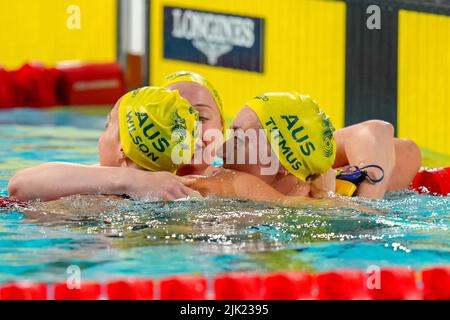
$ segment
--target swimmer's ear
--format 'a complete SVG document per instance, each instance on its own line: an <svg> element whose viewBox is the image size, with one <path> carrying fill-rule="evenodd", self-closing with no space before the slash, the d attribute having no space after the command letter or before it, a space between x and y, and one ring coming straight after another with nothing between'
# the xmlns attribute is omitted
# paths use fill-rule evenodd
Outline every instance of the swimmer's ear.
<svg viewBox="0 0 450 320"><path fill-rule="evenodd" d="M127 157L124 152L122 146L120 149L120 159L123 160L127 158Z"/></svg>
<svg viewBox="0 0 450 320"><path fill-rule="evenodd" d="M122 148L120 150L120 156L119 161L120 167L124 167L137 169L146 170L135 163L129 158L127 157Z"/></svg>
<svg viewBox="0 0 450 320"><path fill-rule="evenodd" d="M119 155L119 162L122 162L127 160L128 158L127 156L123 150L122 146L121 148L120 146Z"/></svg>
<svg viewBox="0 0 450 320"><path fill-rule="evenodd" d="M125 154L122 147L121 149L120 147L119 155L119 159L118 159L120 166L125 167L123 166L128 167L128 158Z"/></svg>

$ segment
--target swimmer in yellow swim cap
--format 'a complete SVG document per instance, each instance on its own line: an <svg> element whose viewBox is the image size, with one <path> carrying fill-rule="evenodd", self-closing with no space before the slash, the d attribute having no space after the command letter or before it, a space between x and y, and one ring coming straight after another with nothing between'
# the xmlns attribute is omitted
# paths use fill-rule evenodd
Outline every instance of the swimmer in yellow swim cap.
<svg viewBox="0 0 450 320"><path fill-rule="evenodd" d="M209 80L197 73L188 71L180 71L171 74L165 77L165 82L163 86L173 90L178 90L181 96L190 102L195 107L210 107L210 109L218 109L221 125L217 127L223 131L226 127L226 122L224 116L224 112L222 102L218 92ZM214 104L209 101L204 103L199 96L204 95L212 97ZM201 109L200 110L200 117L202 116ZM206 92L201 89L206 89ZM208 128L212 126L209 124Z"/></svg>
<svg viewBox="0 0 450 320"><path fill-rule="evenodd" d="M24 200L40 199L44 201L80 193L87 194L118 194L123 193L137 198L148 197L169 200L199 195L196 191L188 187L195 179L180 177L189 174L197 174L206 175L210 174L211 169L210 165L216 157L215 146L222 144L222 133L225 128L222 103L217 91L207 79L194 72L182 71L168 75L163 85L171 90L177 90L181 97L185 98L198 113L201 125L197 142L196 152L201 154L201 158L195 154L193 163L181 165L175 175L165 171L149 172L142 170L137 171L131 168L128 173L125 169L128 164L135 165L128 157L117 157L117 149L121 147L116 138L105 132L102 136L102 140L114 139L115 149L99 146L101 166L94 166L71 163L52 162L18 171L10 181L8 186L10 194ZM118 128L114 123L118 115L116 106L108 116L107 132L110 127L115 127L117 132ZM205 133L215 131L213 135ZM115 170L119 165L121 170ZM40 177L47 177L43 181ZM55 188L48 188L51 184ZM143 146L144 152L147 147Z"/></svg>
<svg viewBox="0 0 450 320"><path fill-rule="evenodd" d="M384 169L384 179L378 183L373 184L369 178L361 183L354 194L358 196L373 198L382 198L387 190L393 190L406 189L421 166L421 151L415 142L409 139L401 139L393 137L394 130L392 125L382 120L370 120L337 130L335 134L337 152L333 169L345 169L349 166L365 167L369 175L373 178L380 177L380 170L376 169L377 165ZM226 127L224 122L222 104L217 91L208 80L201 76L192 72L182 71L167 76L167 84L170 88L179 90L181 95L189 101L200 114L202 125L201 140L203 148L211 146L212 139L208 139L207 133L210 128L218 130ZM178 175L195 174L211 174L211 169L205 163L210 163L214 156L214 151L209 157L203 156L204 163L199 164L182 166L178 171ZM196 148L198 153L202 148Z"/></svg>
<svg viewBox="0 0 450 320"><path fill-rule="evenodd" d="M120 195L125 194L134 198L151 198L170 200L198 195L194 187L205 195L210 194L239 197L245 199L266 201L283 199L288 195L323 197L335 188L334 173L330 170L319 175L312 172L306 176L307 183L303 181L304 172L289 172L289 165L292 170L297 167L296 162L290 163L295 157L290 152L282 153L289 164L278 166L278 171L273 173L270 163L276 163L278 158L257 163L226 163L224 167L236 170L225 170L218 172L214 168L194 165L195 169L187 173L206 175L215 174L212 178L199 180L195 177L181 177L165 171L147 171L132 161L121 149L117 120L119 103L109 115L107 128L101 139L111 140L113 148L103 148L101 155L101 166L93 166L69 163L47 163L19 171L9 182L8 189L9 194L25 201L38 199L45 201L75 194L97 194ZM384 168L387 183L372 185L367 183L358 189L358 195L381 197L387 188L397 189L406 188L420 165L420 151L415 143L409 140L403 140L393 138L391 126L381 121L373 120L335 131L337 151L334 167L340 167L348 165L377 164ZM217 101L206 85L197 82L198 78L188 79L181 73L167 83L169 88L178 90L200 114L201 120L215 129L223 129L222 118ZM257 143L250 144L237 133L247 132L251 128L263 128L257 114L250 108L245 106L233 122L235 133L231 139L240 142L240 147L246 156L250 155L252 146L272 148L266 136L258 138ZM299 134L303 131L299 129L294 133L300 143L304 142ZM280 147L283 152L287 147L281 139ZM203 137L204 129L201 140L203 145L209 141ZM309 144L303 146L303 151L308 153ZM283 92L279 105L283 105L282 100L286 98ZM230 147L226 147L226 154L230 152ZM286 118L293 123L295 118ZM110 132L113 127L117 135ZM395 144L395 155L393 149L391 144ZM305 168L311 165L307 160ZM270 169L262 174L262 169ZM392 176L394 171L400 174ZM226 175L231 171L233 175Z"/></svg>
<svg viewBox="0 0 450 320"><path fill-rule="evenodd" d="M334 138L334 129L329 118L309 96L294 92L290 93L281 93L267 93L248 101L235 118L231 127L232 133L224 148L225 169L216 173L215 177L216 181L212 178L201 180L192 186L204 194L218 194L222 196L234 196L256 200L267 200L274 197L285 201L287 197L309 197L324 198L335 191L335 176L332 167L336 154L336 146ZM231 182L224 184L223 179ZM240 183L235 183L238 178Z"/></svg>
<svg viewBox="0 0 450 320"><path fill-rule="evenodd" d="M99 148L100 164L106 166L121 166L120 161L132 162L142 168L151 171L162 171L175 172L182 162L183 155L189 162L192 157L198 135L198 114L186 100L179 95L178 91L173 91L165 88L155 87L145 87L133 91L123 96L113 111L114 117L99 140ZM117 150L124 155L117 156ZM116 135L119 128L119 137ZM114 115L117 111L118 117ZM179 152L173 151L177 148ZM120 149L117 147L120 142Z"/></svg>
<svg viewBox="0 0 450 320"><path fill-rule="evenodd" d="M193 185L204 194L232 195L253 200L267 200L273 197L281 199L286 196L300 196L325 198L334 192L350 196L355 190L350 190L341 176L349 177L354 181L361 181L361 174L354 171L347 171L336 176L337 172L330 168L352 165L367 169L368 179L357 187L356 195L374 198L383 197L385 190L406 189L420 166L420 151L415 143L410 140L393 138L392 126L382 121L373 120L339 130L335 133L329 119L310 97L296 93L268 93L251 100L243 107L235 118L231 127L234 131L224 148L225 168L233 170L234 177L225 171L219 173L215 185L212 179L201 180L199 184ZM257 138L251 139L253 132L265 128L263 136L254 134ZM276 151L267 157L260 157L269 149ZM225 189L224 179L228 179L233 187ZM239 155L245 155L244 161L239 161ZM241 174L248 173L257 180ZM281 164L272 168L278 160ZM396 170L397 176L392 175Z"/></svg>
<svg viewBox="0 0 450 320"><path fill-rule="evenodd" d="M282 166L289 172L302 181L311 181L319 175L326 172L332 167L336 154L336 146L333 133L334 129L329 118L309 96L300 94L295 93L268 93L250 100L246 105L256 114L262 126L268 135L268 139Z"/></svg>
<svg viewBox="0 0 450 320"><path fill-rule="evenodd" d="M173 165L164 161L155 165L155 161L147 159L147 148L141 145L141 136L150 139L164 136L149 131L155 128L146 122L148 109L143 109L140 103L133 103L133 96L137 98L146 92L137 91L124 97L109 114L107 128L99 140L100 167L94 167L71 164L48 164L28 169L32 171L17 174L18 185L22 175L30 187L13 194L17 197L26 200L39 198L44 201L51 200L74 194L91 194L126 195L139 199L148 197L167 200L174 196L179 198L196 195L194 189L204 195L212 194L225 197L234 197L251 200L293 205L309 203L310 192L296 193L282 190L275 184L286 177L287 170L280 168L269 174L269 179L263 179L264 175L254 176L251 167L235 167L243 171L227 169L216 169L212 175L206 178L192 177L178 177L167 172L150 172L141 169L159 170L163 167L170 172ZM327 142L314 147L317 152L327 152L322 157L333 158L334 152L331 127L326 116L307 99L299 99L300 95L290 94L280 94L280 99L277 103L281 113L271 113L267 107L268 115L281 116L283 111L290 115L302 115L302 107L304 112L301 124L308 125L312 143ZM249 131L250 127L258 129L264 128L255 113L246 106L236 118L233 129ZM299 176L307 180L312 179L312 175L325 171L329 166L326 160L313 169L312 162L302 160L303 163L308 164L309 171L300 171ZM43 172L51 188L42 188ZM263 145L269 143L266 136L255 142ZM287 142L293 148L303 141ZM172 179L178 179L177 189L170 189L174 184ZM135 111L136 119L131 119L130 110ZM171 99L179 101L176 90ZM165 144L155 143L155 150ZM287 130L294 129L290 125L286 125ZM142 127L138 130L134 129L142 123ZM155 194L155 188L162 191ZM287 161L291 160L291 156L286 156ZM290 176L299 181L295 175ZM36 183L42 187L37 188ZM60 183L64 179L65 183Z"/></svg>
<svg viewBox="0 0 450 320"><path fill-rule="evenodd" d="M92 194L125 195L137 198L145 198L169 200L191 196L198 196L198 192L187 187L195 180L177 176L173 174L183 161L190 162L198 136L198 114L186 100L180 96L178 91L160 87L144 87L126 94L117 102L108 115L105 129L98 141L98 147L100 164L92 166L70 163L48 163L22 170L11 179L9 185L10 195L25 200L35 200L48 201L75 194Z"/></svg>
<svg viewBox="0 0 450 320"><path fill-rule="evenodd" d="M201 123L200 130L199 148L195 149L197 153L194 158L193 163L180 167L177 173L178 175L197 174L208 174L210 167L216 157L215 150L223 143L223 131L227 128L225 120L222 101L216 89L209 80L197 73L188 71L179 71L166 76L163 86L173 90L178 90L181 96L190 102L194 109L198 111Z"/></svg>

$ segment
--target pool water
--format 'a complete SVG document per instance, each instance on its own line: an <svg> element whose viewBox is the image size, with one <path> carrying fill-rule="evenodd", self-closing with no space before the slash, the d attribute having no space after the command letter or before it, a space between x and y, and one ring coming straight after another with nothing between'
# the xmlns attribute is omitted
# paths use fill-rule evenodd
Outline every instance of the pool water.
<svg viewBox="0 0 450 320"><path fill-rule="evenodd" d="M219 272L234 270L264 272L279 270L318 271L341 268L356 268L364 270L370 266L405 266L418 269L433 265L450 263L450 197L421 196L406 190L388 194L384 200L364 202L379 209L377 214L345 208L285 208L235 200L223 200L212 198L200 201L150 202L122 201L106 198L75 196L48 204L33 203L27 212L0 210L0 283L15 280L52 281L66 281L69 266L79 266L83 279L103 281L116 278L137 277L157 278L168 275L200 273L211 276ZM66 161L87 164L97 163L97 139L104 126L106 109L59 108L49 110L19 109L0 112L0 195L7 195L7 181L17 170L49 161Z"/></svg>

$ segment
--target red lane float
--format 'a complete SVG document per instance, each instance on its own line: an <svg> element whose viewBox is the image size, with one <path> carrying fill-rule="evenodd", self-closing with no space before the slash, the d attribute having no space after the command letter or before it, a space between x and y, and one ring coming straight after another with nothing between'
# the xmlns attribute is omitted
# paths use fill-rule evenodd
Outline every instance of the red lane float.
<svg viewBox="0 0 450 320"><path fill-rule="evenodd" d="M260 276L255 274L230 273L217 276L214 280L214 284L215 300L260 300L263 298L262 291L262 280Z"/></svg>
<svg viewBox="0 0 450 320"><path fill-rule="evenodd" d="M14 78L12 73L5 70L0 67L0 109L5 108L11 108L17 106L17 100L15 96L15 92L16 92L14 84Z"/></svg>
<svg viewBox="0 0 450 320"><path fill-rule="evenodd" d="M423 287L420 283L419 273L405 268L388 268L368 274L358 270L340 270L324 272L315 275L298 272L282 272L265 275L238 273L221 274L215 277L214 282L215 300L243 300L247 299L258 300L287 300L306 299L337 300L380 299L388 300L409 299L443 299L450 300L450 266L440 266L425 269L421 272ZM157 298L163 300L207 300L208 284L207 278L200 276L178 276L162 279L158 288L160 294L154 295L154 281L142 279L124 280L115 280L104 284L96 282L83 282L80 289L69 289L66 283L58 283L54 285L36 284L26 282L6 284L0 287L0 300L43 300L47 299L64 300L96 300L100 299L117 300L148 300ZM377 290L369 280L373 276L377 276L380 284ZM107 288L103 293L102 288Z"/></svg>
<svg viewBox="0 0 450 320"><path fill-rule="evenodd" d="M428 193L434 195L440 195L444 196L450 194L450 167L445 168L439 168L427 170L423 170L417 173L410 186L410 189L414 190L420 193Z"/></svg>
<svg viewBox="0 0 450 320"><path fill-rule="evenodd" d="M132 280L121 280L109 282L107 285L107 295L109 300L154 300L154 285L152 280L146 280L134 279Z"/></svg>
<svg viewBox="0 0 450 320"><path fill-rule="evenodd" d="M47 300L47 284L38 284L40 283L35 284L26 282L20 283L10 284L0 288L0 300Z"/></svg>
<svg viewBox="0 0 450 320"><path fill-rule="evenodd" d="M415 272L412 270L404 268L397 268L395 269L383 269L380 273L379 283L380 287L369 290L370 293L373 299L378 300L414 300L421 299L421 294L416 284L416 279Z"/></svg>
<svg viewBox="0 0 450 320"><path fill-rule="evenodd" d="M0 108L25 107L47 107L61 105L80 105L113 104L125 93L125 83L123 73L118 63L93 63L71 62L60 63L56 68L47 68L39 62L31 62L14 71L6 71L0 67Z"/></svg>
<svg viewBox="0 0 450 320"><path fill-rule="evenodd" d="M55 284L54 291L54 299L57 300L99 300L101 293L101 284L94 282L82 282L79 288L71 288L65 283L59 283Z"/></svg>
<svg viewBox="0 0 450 320"><path fill-rule="evenodd" d="M309 274L297 272L281 272L279 273L275 273L265 276L264 281L265 290L264 297L265 300L288 300L311 299L313 298L313 277Z"/></svg>
<svg viewBox="0 0 450 320"><path fill-rule="evenodd" d="M95 64L75 63L57 65L57 70L61 73L61 77L58 87L58 94L64 105L84 105L111 104L115 103L125 92L125 86L123 74L119 63L101 63Z"/></svg>
<svg viewBox="0 0 450 320"><path fill-rule="evenodd" d="M338 271L325 272L321 273L316 276L316 280L318 289L318 293L317 298L320 300L368 300L370 297L366 283L366 274L360 271L354 270L336 270Z"/></svg>
<svg viewBox="0 0 450 320"><path fill-rule="evenodd" d="M450 266L445 266L441 267L437 267L425 269L422 272L422 278L424 295L424 299L431 300L450 300Z"/></svg>
<svg viewBox="0 0 450 320"><path fill-rule="evenodd" d="M160 300L206 300L207 296L207 281L204 277L200 276L178 276L176 277L172 277L161 280L160 285Z"/></svg>
<svg viewBox="0 0 450 320"><path fill-rule="evenodd" d="M54 69L49 69L38 63L27 63L18 70L14 72L14 82L16 93L16 105L31 107L47 107L61 104L57 97L56 91L57 89L57 84L60 78L60 72Z"/></svg>

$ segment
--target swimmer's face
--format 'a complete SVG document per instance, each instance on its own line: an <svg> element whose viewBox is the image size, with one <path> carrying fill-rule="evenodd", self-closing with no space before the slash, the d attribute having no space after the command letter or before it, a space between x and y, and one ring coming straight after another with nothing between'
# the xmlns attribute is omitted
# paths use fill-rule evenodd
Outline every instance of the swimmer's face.
<svg viewBox="0 0 450 320"><path fill-rule="evenodd" d="M256 114L249 108L245 106L237 115L231 126L233 134L224 145L224 167L230 169L248 173L259 177L267 183L271 183L274 179L276 175L285 169L280 166L275 154L271 150L270 144L265 133L261 135L260 130L262 126ZM268 168L272 164L276 164L275 171L272 175L264 174L262 168ZM264 160L260 157L264 153Z"/></svg>
<svg viewBox="0 0 450 320"><path fill-rule="evenodd" d="M212 130L216 131L218 133L212 135L217 137L222 131L222 118L218 107L212 95L207 88L197 83L191 82L179 82L168 86L169 89L174 90L178 90L181 96L189 102L199 114L199 118L201 122L201 129L199 142L202 148L197 148L197 151L200 152L210 145L216 142L215 139L208 136L207 131L211 134ZM215 148L210 148L212 152L209 152L203 156L208 159L202 159L207 163L211 163L215 156Z"/></svg>
<svg viewBox="0 0 450 320"><path fill-rule="evenodd" d="M98 141L98 147L100 162L100 166L105 166L116 167L121 166L121 161L119 161L123 158L123 154L121 151L121 147L119 129L119 120L118 111L119 101L117 103L108 115L105 126L105 131L101 135Z"/></svg>

